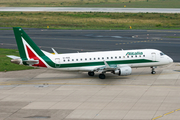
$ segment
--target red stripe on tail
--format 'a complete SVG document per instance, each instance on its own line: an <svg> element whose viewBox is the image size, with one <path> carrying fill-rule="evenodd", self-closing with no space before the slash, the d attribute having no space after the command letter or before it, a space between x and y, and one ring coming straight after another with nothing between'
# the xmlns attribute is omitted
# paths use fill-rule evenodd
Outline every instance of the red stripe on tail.
<svg viewBox="0 0 180 120"><path fill-rule="evenodd" d="M33 53L27 45L26 44L27 51L30 59L39 60L39 64L35 64L31 66L46 67L47 67L37 56Z"/></svg>

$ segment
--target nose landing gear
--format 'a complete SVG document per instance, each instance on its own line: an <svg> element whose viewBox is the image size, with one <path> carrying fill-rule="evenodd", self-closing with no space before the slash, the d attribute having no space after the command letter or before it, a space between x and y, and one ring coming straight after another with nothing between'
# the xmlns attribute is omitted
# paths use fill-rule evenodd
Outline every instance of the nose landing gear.
<svg viewBox="0 0 180 120"><path fill-rule="evenodd" d="M151 74L156 74L155 68L157 68L153 66L152 68L151 66L152 70Z"/></svg>

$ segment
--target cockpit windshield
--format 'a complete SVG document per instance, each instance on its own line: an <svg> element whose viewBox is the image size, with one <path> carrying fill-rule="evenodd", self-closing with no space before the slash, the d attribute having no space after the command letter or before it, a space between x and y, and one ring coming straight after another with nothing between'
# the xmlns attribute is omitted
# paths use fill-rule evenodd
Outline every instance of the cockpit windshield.
<svg viewBox="0 0 180 120"><path fill-rule="evenodd" d="M160 55L161 56L165 55L165 54L161 52Z"/></svg>

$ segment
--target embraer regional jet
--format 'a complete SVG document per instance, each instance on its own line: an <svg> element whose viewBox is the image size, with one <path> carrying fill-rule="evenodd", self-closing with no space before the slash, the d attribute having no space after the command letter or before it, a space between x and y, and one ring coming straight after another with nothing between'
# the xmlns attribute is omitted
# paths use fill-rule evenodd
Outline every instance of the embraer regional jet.
<svg viewBox="0 0 180 120"><path fill-rule="evenodd" d="M31 66L42 67L59 70L70 71L81 71L88 72L89 77L90 76L94 76L95 72L99 72L99 78L101 79L105 79L105 74L106 72L110 72L119 76L130 75L132 71L132 68L147 67L151 67L152 71L153 72L150 73L155 74L155 69L157 66L166 65L172 63L173 61L171 58L160 51L155 49L148 49L126 50L112 51L94 52L74 53L62 54L58 54L53 48L54 54L41 50L39 48L24 31L21 27L15 27L13 28L17 44L19 51L20 57L15 56L11 55L6 55L11 58L12 58L11 62L14 63L22 65L27 65Z"/></svg>

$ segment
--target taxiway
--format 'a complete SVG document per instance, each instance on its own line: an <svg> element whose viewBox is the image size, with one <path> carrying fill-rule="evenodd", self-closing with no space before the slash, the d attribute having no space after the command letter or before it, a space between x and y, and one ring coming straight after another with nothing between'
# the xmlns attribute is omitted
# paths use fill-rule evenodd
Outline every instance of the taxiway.
<svg viewBox="0 0 180 120"><path fill-rule="evenodd" d="M128 76L116 76L111 74L107 74L107 79L103 80L99 79L97 74L95 77L90 77L85 73L68 73L44 69L38 69L21 71L5 72L0 72L0 120L31 120L29 119L37 120L39 119L44 120L180 120L180 65L176 63L170 65L157 68L156 70L157 74L150 74L151 69L144 68L134 69L132 75Z"/></svg>

